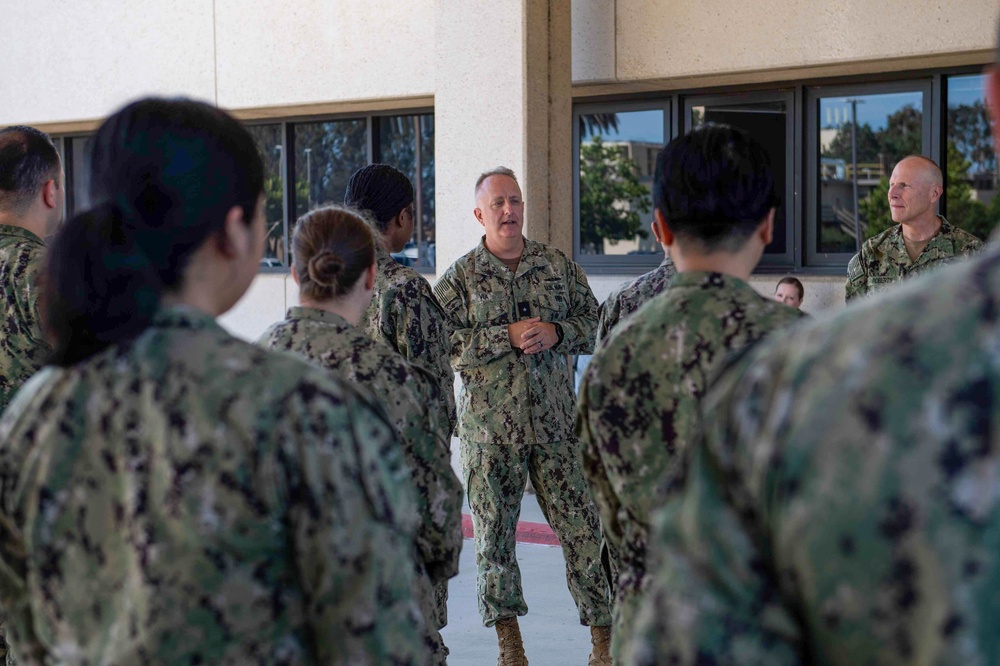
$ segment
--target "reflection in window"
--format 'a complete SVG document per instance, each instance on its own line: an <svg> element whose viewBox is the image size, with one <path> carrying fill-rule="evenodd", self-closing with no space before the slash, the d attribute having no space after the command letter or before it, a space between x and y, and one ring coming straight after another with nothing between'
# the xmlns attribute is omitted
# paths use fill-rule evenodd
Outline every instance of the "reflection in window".
<svg viewBox="0 0 1000 666"><path fill-rule="evenodd" d="M418 214L412 238L401 252L393 255L396 260L404 265L433 269L435 265L435 219L434 198L435 194L434 137L434 120L431 114L382 117L378 119L380 153L376 161L394 166L407 175L414 186L414 206Z"/></svg>
<svg viewBox="0 0 1000 666"><path fill-rule="evenodd" d="M864 240L880 233L893 225L888 205L888 179L895 164L906 155L922 154L923 93L917 92L895 93L821 98L819 102L819 219L816 250L821 253L854 253ZM861 239L857 239L856 226L860 229Z"/></svg>
<svg viewBox="0 0 1000 666"><path fill-rule="evenodd" d="M946 213L948 220L985 240L1000 218L1000 198L995 197L997 181L997 164L990 127L989 114L983 98L986 75L949 77L947 85L947 134Z"/></svg>
<svg viewBox="0 0 1000 666"><path fill-rule="evenodd" d="M580 116L579 175L580 253L586 255L612 255L663 254L649 230L652 217L651 188L656 157L664 142L664 112L659 110L585 114Z"/></svg>
<svg viewBox="0 0 1000 666"><path fill-rule="evenodd" d="M342 204L351 175L358 169L368 164L367 119L352 119L350 120L296 124L294 128L295 134L295 164L296 168L295 199L295 211L297 219L313 208L326 204Z"/></svg>
<svg viewBox="0 0 1000 666"><path fill-rule="evenodd" d="M264 167L265 220L266 236L264 256L261 261L262 266L288 266L284 218L284 186L282 128L280 124L267 124L246 127L254 139L260 153Z"/></svg>
<svg viewBox="0 0 1000 666"><path fill-rule="evenodd" d="M705 123L726 124L744 130L764 147L768 154L779 202L775 215L773 239L764 252L769 255L784 255L789 252L788 239L789 224L785 202L788 147L786 139L787 111L785 101L770 101L733 104L717 104L691 107L691 128L698 127Z"/></svg>

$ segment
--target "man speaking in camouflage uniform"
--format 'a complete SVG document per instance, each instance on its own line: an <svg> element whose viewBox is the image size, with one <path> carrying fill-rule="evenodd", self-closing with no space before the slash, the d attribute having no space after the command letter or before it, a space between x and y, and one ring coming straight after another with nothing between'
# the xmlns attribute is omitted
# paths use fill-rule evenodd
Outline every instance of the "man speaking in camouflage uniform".
<svg viewBox="0 0 1000 666"><path fill-rule="evenodd" d="M891 175L888 194L891 216L896 225L865 242L860 251L848 263L848 279L845 287L847 300L878 291L886 286L953 260L957 257L968 256L982 249L983 243L976 237L952 225L936 212L936 205L943 192L942 173L934 160L914 154L898 162Z"/></svg>
<svg viewBox="0 0 1000 666"><path fill-rule="evenodd" d="M21 385L40 368L51 350L42 337L37 305L38 293L38 276L42 268L45 248L42 238L54 231L62 216L64 196L59 155L48 135L31 127L14 126L0 130L0 284L2 288L3 329L0 335L0 413L5 408Z"/></svg>
<svg viewBox="0 0 1000 666"><path fill-rule="evenodd" d="M618 663L622 631L630 626L645 573L645 549L649 514L657 503L658 487L678 475L684 455L699 426L699 403L709 379L729 353L801 318L799 311L758 294L747 282L771 239L777 198L767 155L762 146L741 131L724 125L710 125L671 141L658 155L653 192L656 237L663 239L678 271L665 290L619 326L591 360L580 389L578 431L583 443L585 472L613 552L619 552L619 579L615 597L612 653Z"/></svg>
<svg viewBox="0 0 1000 666"><path fill-rule="evenodd" d="M1000 664L1000 642L995 621L1000 611L1000 505L998 498L1000 387L997 350L1000 337L1000 248L988 246L982 256L916 279L884 296L766 342L724 374L704 401L707 437L694 448L684 492L658 515L649 555L658 566L624 663L646 666L654 664L883 665ZM989 76L989 106L996 122L1000 103L1000 73Z"/></svg>
<svg viewBox="0 0 1000 666"><path fill-rule="evenodd" d="M599 522L580 470L578 442L573 435L573 391L567 355L592 352L597 305L582 269L559 251L522 237L523 199L512 170L501 167L481 175L476 185L476 217L486 233L478 247L455 262L435 285L434 292L444 310L452 332L452 364L464 382L458 408L462 460L474 525L478 571L477 586L480 611L486 626L496 625L500 644L500 664L525 664L517 617L527 613L514 551L520 504L527 476L532 479L540 508L562 543L570 591L577 605L582 623L591 626L595 646L590 663L611 664L606 654L610 620L605 577L599 559Z"/></svg>

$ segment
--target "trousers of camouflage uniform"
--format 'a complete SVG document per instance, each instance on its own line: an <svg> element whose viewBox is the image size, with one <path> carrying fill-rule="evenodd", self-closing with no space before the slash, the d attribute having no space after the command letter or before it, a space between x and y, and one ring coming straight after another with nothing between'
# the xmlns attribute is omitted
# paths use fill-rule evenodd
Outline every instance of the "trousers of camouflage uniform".
<svg viewBox="0 0 1000 666"><path fill-rule="evenodd" d="M530 477L540 509L561 543L565 560L568 587L578 609L581 625L606 626L611 624L607 582L601 559L599 518L583 477L579 455L579 442L573 439L560 442L503 446L462 441L461 458L473 520L477 566L477 593L479 610L485 626L493 626L498 620L527 614L528 609L523 596L520 573L515 554L517 524L526 480Z"/></svg>

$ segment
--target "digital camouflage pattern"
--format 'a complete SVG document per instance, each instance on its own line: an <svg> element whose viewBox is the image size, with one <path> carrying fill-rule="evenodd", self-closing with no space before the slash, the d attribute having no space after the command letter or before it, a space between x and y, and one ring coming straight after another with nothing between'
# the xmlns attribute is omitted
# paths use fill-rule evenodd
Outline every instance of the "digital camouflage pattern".
<svg viewBox="0 0 1000 666"><path fill-rule="evenodd" d="M557 250L527 239L516 276L486 249L484 242L452 265L437 282L433 290L443 309L452 335L451 361L462 380L458 409L458 436L465 442L506 445L513 441L531 444L573 439L574 411L573 385L567 355L592 353L598 305L581 268ZM563 340L547 352L528 355L510 346L507 325L533 317L562 325Z"/></svg>
<svg viewBox="0 0 1000 666"><path fill-rule="evenodd" d="M597 348L606 339L618 323L636 311L649 300L663 291L677 271L670 257L666 256L657 268L644 274L610 294L600 307L596 340Z"/></svg>
<svg viewBox="0 0 1000 666"><path fill-rule="evenodd" d="M195 664L427 664L430 658L422 641L424 621L413 597L413 532L417 524L412 484L395 434L380 408L339 379L292 356L265 351L228 335L212 318L188 308L164 308L150 327L131 343L116 345L68 369L44 368L15 399L0 422L0 601L8 614L11 643L20 664Z"/></svg>
<svg viewBox="0 0 1000 666"><path fill-rule="evenodd" d="M45 249L44 242L33 233L20 227L0 224L0 286L3 302L3 327L0 333L0 412L5 409L21 385L40 369L52 350L43 339L38 310L38 280L43 267Z"/></svg>
<svg viewBox="0 0 1000 666"><path fill-rule="evenodd" d="M417 509L422 521L416 535L416 542L422 563L420 587L421 602L428 618L446 617L446 606L440 609L431 585L442 584L446 590L447 580L457 574L463 538L462 527L463 489L451 466L449 425L438 422L435 411L426 409L426 395L437 391L436 379L419 367L410 365L398 354L383 343L372 340L342 317L334 313L310 307L291 307L284 320L270 327L257 342L263 346L295 353L370 390L385 408L390 420L400 435L417 493ZM431 631L430 642L436 652L444 652L438 631ZM439 596L446 601L446 591Z"/></svg>
<svg viewBox="0 0 1000 666"><path fill-rule="evenodd" d="M659 513L650 552L657 569L625 664L656 664L980 665L1000 663L1000 635L995 628L1000 605L1000 496L997 492L1000 447L996 425L1000 409L1000 253L993 247L980 257L918 279L833 317L769 339L724 373L704 401L707 437L694 448L685 491Z"/></svg>
<svg viewBox="0 0 1000 666"><path fill-rule="evenodd" d="M610 625L606 583L600 560L598 518L580 470L578 440L572 435L574 398L567 354L591 353L598 306L581 268L559 251L528 239L515 275L481 244L454 263L433 288L447 316L452 338L452 364L464 380L458 407L462 462L474 525L478 573L477 584L480 612L487 627L500 619L527 613L515 556L516 526L526 478L532 478L540 508L564 547L569 587L584 625ZM534 316L562 326L563 340L550 350L529 356L510 346L507 325Z"/></svg>
<svg viewBox="0 0 1000 666"><path fill-rule="evenodd" d="M599 308L595 349L599 348L621 321L637 311L643 305L664 290L676 272L674 265L668 254L657 268L642 275L611 293ZM614 604L618 583L620 554L609 537L602 527L602 557L606 571L612 603Z"/></svg>
<svg viewBox="0 0 1000 666"><path fill-rule="evenodd" d="M982 250L985 245L979 238L951 224L942 216L938 216L942 224L938 232L924 248L915 262L911 262L905 246L902 234L902 225L897 225L866 241L858 254L854 255L848 265L848 279L845 285L846 300L877 292L891 284L954 261L962 257L968 257Z"/></svg>
<svg viewBox="0 0 1000 666"><path fill-rule="evenodd" d="M659 488L669 485L681 476L684 451L689 447L700 425L699 406L710 380L729 353L757 341L770 332L800 320L800 311L762 296L743 280L719 273L689 272L675 274L666 290L621 324L590 361L580 388L578 430L583 446L583 467L609 543L619 556L612 652L618 658L623 633L631 624L645 577L645 554L650 511L663 499Z"/></svg>
<svg viewBox="0 0 1000 666"><path fill-rule="evenodd" d="M430 371L438 385L433 404L449 427L449 439L456 425L456 410L454 392L454 373L450 364L450 340L445 319L426 279L414 270L398 263L384 249L376 248L376 275L372 302L363 316L361 325L368 337L385 343L412 364L421 366Z"/></svg>

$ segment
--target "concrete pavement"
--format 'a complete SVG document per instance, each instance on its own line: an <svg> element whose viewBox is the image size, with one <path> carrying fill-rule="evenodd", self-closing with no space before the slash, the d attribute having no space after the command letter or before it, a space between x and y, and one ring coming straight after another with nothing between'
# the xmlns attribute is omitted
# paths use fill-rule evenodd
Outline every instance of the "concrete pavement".
<svg viewBox="0 0 1000 666"><path fill-rule="evenodd" d="M564 560L561 547L519 542L517 552L525 599L529 609L528 615L519 619L527 657L532 666L586 666L590 649L590 628L580 625L577 611L566 584ZM483 627L476 601L476 570L474 544L471 539L465 539L458 576L449 581L449 625L441 632L451 652L448 661L449 666L489 666L496 663L498 652L495 629ZM522 521L545 523L533 495L526 495L522 505Z"/></svg>

